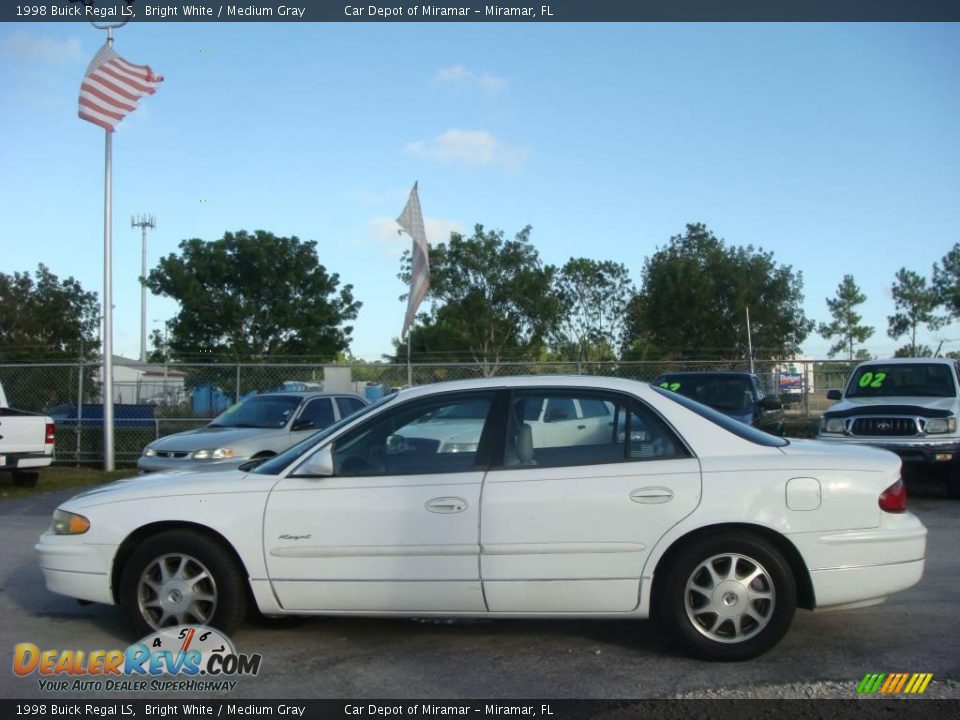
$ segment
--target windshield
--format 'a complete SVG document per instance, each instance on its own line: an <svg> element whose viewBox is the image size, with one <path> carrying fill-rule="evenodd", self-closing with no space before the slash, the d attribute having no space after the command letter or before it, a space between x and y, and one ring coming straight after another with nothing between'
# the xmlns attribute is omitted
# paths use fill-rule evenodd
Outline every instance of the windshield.
<svg viewBox="0 0 960 720"><path fill-rule="evenodd" d="M931 363L892 364L872 364L857 368L847 387L846 397L956 397L956 390L951 377L950 366L946 364Z"/></svg>
<svg viewBox="0 0 960 720"><path fill-rule="evenodd" d="M710 407L690 399L675 392L668 391L657 386L652 388L662 395L690 410L737 436L756 444L772 447L782 447L788 445L790 441L774 436L738 421L717 411Z"/></svg>
<svg viewBox="0 0 960 720"><path fill-rule="evenodd" d="M363 407L355 413L314 434L295 444L275 457L251 470L254 474L277 475L304 454L343 427L381 407L395 398L396 394L391 394L370 405Z"/></svg>
<svg viewBox="0 0 960 720"><path fill-rule="evenodd" d="M654 382L658 387L672 391L714 408L729 411L747 411L753 408L753 398L749 378L740 376L678 374L660 376Z"/></svg>
<svg viewBox="0 0 960 720"><path fill-rule="evenodd" d="M303 399L298 396L276 396L259 396L253 397L231 407L215 419L209 426L213 427L242 428L281 428L286 424Z"/></svg>

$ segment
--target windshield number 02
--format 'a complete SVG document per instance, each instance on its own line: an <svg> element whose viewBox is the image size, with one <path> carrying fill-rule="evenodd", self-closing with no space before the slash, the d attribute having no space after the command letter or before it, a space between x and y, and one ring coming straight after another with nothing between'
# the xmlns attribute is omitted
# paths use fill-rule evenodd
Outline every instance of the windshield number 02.
<svg viewBox="0 0 960 720"><path fill-rule="evenodd" d="M861 377L858 382L859 387L864 388L870 387L876 389L881 387L886 376L886 374L882 372L873 373L869 372L865 372Z"/></svg>

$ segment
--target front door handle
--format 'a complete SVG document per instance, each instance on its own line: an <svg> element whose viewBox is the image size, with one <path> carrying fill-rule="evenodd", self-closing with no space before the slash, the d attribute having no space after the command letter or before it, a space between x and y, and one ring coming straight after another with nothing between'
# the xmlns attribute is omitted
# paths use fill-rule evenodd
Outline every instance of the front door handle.
<svg viewBox="0 0 960 720"><path fill-rule="evenodd" d="M433 513L448 514L460 513L467 509L468 504L465 499L454 497L445 497L428 500L425 505L425 509Z"/></svg>
<svg viewBox="0 0 960 720"><path fill-rule="evenodd" d="M630 495L630 499L634 502L645 504L658 504L665 503L671 500L673 496L673 492L669 488L661 487L649 487L633 490Z"/></svg>

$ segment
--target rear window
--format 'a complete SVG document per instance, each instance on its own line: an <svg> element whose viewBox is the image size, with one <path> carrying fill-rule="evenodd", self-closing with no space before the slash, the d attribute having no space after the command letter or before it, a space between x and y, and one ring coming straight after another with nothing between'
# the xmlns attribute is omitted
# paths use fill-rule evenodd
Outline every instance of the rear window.
<svg viewBox="0 0 960 720"><path fill-rule="evenodd" d="M656 386L652 386L653 390L672 401L701 416L737 436L756 444L771 447L782 447L788 445L789 441L783 438L774 436L738 421L709 407L677 393L666 390Z"/></svg>

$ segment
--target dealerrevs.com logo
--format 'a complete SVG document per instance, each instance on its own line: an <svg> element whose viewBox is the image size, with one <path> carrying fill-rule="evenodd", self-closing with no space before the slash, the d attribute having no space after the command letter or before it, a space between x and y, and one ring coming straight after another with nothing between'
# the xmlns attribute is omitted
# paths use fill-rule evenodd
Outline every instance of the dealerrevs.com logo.
<svg viewBox="0 0 960 720"><path fill-rule="evenodd" d="M933 677L932 673L868 673L861 681L857 688L857 693L862 695L875 694L923 694Z"/></svg>
<svg viewBox="0 0 960 720"><path fill-rule="evenodd" d="M185 625L163 629L122 650L76 650L40 649L35 643L19 643L14 647L13 673L21 677L38 676L39 689L46 691L233 691L239 682L234 677L258 675L262 658L260 654L238 654L230 639L215 629L202 626Z"/></svg>

